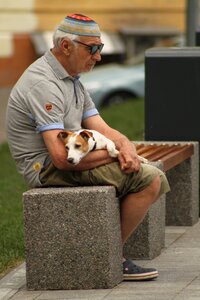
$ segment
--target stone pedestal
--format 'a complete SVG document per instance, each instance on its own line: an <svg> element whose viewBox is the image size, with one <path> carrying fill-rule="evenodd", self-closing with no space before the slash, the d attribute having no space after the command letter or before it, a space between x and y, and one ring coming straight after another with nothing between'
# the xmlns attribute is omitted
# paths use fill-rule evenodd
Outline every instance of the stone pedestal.
<svg viewBox="0 0 200 300"><path fill-rule="evenodd" d="M133 259L152 259L160 255L161 251L165 244L165 195L163 195L151 208L147 214L143 221L136 230L129 238L124 247L124 256Z"/></svg>
<svg viewBox="0 0 200 300"><path fill-rule="evenodd" d="M191 157L167 172L167 177L169 181L171 187L171 191L166 196L166 225L181 226L191 226L197 223L199 219L199 155L198 142L188 142L194 145L194 153ZM182 142L182 144L188 143L186 142Z"/></svg>
<svg viewBox="0 0 200 300"><path fill-rule="evenodd" d="M33 290L68 289L96 289L111 288L122 281L122 267L121 258L122 254L119 206L114 187L97 187L55 188L43 188L33 189L23 194L24 213L25 237L27 288Z"/></svg>

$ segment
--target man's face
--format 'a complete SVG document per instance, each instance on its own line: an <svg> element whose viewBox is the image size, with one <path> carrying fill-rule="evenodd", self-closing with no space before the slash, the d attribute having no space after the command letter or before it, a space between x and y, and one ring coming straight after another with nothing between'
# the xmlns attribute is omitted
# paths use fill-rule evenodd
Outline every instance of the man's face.
<svg viewBox="0 0 200 300"><path fill-rule="evenodd" d="M74 67L76 67L77 73L81 73L90 71L94 66L95 66L96 62L101 60L101 55L99 49L95 54L91 54L91 48L87 46L96 45L101 45L101 39L98 37L92 37L80 36L79 40L72 42L76 45L75 46L73 53L73 59Z"/></svg>

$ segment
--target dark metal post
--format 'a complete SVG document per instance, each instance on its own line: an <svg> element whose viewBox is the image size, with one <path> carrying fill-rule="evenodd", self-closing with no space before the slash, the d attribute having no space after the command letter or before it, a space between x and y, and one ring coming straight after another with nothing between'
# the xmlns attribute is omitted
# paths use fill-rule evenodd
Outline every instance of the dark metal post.
<svg viewBox="0 0 200 300"><path fill-rule="evenodd" d="M187 0L186 3L186 45L189 46L195 46L196 41L195 40L195 35L198 25L199 6L199 0Z"/></svg>

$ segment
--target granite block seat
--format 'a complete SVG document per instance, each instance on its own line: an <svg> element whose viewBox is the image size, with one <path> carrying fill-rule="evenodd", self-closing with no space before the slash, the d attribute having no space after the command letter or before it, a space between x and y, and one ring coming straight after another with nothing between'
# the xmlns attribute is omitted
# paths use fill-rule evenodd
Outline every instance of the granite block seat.
<svg viewBox="0 0 200 300"><path fill-rule="evenodd" d="M26 266L27 288L33 290L68 289L90 289L111 288L122 281L122 265L121 261L122 253L119 208L119 203L115 193L114 187L103 186L105 187L51 188L45 188L31 189L23 194L25 237Z"/></svg>

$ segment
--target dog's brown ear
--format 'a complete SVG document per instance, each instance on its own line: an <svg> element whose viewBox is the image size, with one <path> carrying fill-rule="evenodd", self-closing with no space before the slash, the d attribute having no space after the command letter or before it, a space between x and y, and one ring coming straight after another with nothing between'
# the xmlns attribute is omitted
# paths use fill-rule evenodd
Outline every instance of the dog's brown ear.
<svg viewBox="0 0 200 300"><path fill-rule="evenodd" d="M66 131L62 131L58 133L57 137L62 139L62 140L66 138L67 138L67 137L69 133Z"/></svg>
<svg viewBox="0 0 200 300"><path fill-rule="evenodd" d="M90 132L86 130L84 130L80 132L80 136L87 141L88 141L89 138L93 136L94 135Z"/></svg>

